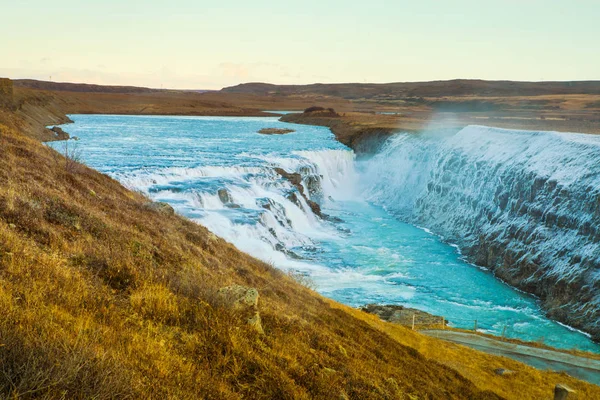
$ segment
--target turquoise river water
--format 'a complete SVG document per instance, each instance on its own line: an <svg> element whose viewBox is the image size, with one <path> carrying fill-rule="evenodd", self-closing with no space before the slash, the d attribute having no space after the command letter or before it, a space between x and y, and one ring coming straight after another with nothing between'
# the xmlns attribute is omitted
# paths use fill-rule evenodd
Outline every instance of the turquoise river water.
<svg viewBox="0 0 600 400"><path fill-rule="evenodd" d="M372 199L386 186L400 198L409 187L391 187L373 173L372 159L356 160L352 151L336 141L327 128L282 123L275 118L71 115L75 123L68 126L68 131L79 138L77 145L86 164L117 179L129 188L143 191L155 200L168 202L181 214L201 223L242 250L285 270L292 270L310 277L319 293L354 307L370 303L401 304L446 317L452 326L471 329L477 319L480 331L500 335L506 325L506 336L527 340L539 340L556 347L600 351L587 335L546 318L533 297L520 292L501 282L486 270L466 263L456 248L425 229L403 222L399 214L386 211L394 208ZM323 212L333 218L323 220L314 215L301 196L292 196L297 189L275 172L275 167L302 174L306 194L321 204ZM288 127L297 131L286 135L262 135L255 132L264 127Z"/></svg>

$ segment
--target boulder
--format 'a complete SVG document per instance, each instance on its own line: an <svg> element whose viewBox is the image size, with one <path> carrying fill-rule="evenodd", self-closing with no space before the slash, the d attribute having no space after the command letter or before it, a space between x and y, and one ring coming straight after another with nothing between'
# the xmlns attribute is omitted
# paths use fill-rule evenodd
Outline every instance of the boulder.
<svg viewBox="0 0 600 400"><path fill-rule="evenodd" d="M264 333L258 308L258 304L259 294L257 289L238 285L229 286L218 289L218 295L223 302L225 306L240 313L245 317L248 324L260 334Z"/></svg>
<svg viewBox="0 0 600 400"><path fill-rule="evenodd" d="M499 368L494 370L495 374L501 376L508 376L513 375L517 372L507 369Z"/></svg>
<svg viewBox="0 0 600 400"><path fill-rule="evenodd" d="M555 387L554 398L554 400L566 400L570 398L575 398L570 394L575 394L575 392L570 388L565 385L561 384L557 384Z"/></svg>
<svg viewBox="0 0 600 400"><path fill-rule="evenodd" d="M153 211L166 215L174 215L175 211L172 206L166 203L162 202L151 202L144 204L144 207Z"/></svg>
<svg viewBox="0 0 600 400"><path fill-rule="evenodd" d="M54 126L54 127L50 129L53 133L54 131L55 138L53 139L58 140L68 140L70 137L68 133L66 132L61 128L57 126Z"/></svg>
<svg viewBox="0 0 600 400"><path fill-rule="evenodd" d="M219 198L223 204L232 203L232 200L230 195L227 189L223 188L222 188L218 190L217 195L218 193Z"/></svg>

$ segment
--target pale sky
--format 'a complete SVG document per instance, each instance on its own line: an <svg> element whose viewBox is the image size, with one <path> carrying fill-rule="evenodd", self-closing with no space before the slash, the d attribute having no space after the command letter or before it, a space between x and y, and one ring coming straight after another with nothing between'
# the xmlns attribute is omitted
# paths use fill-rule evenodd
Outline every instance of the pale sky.
<svg viewBox="0 0 600 400"><path fill-rule="evenodd" d="M0 76L60 81L189 89L214 89L245 82L259 81L283 84L422 81L461 78L528 80L600 80L600 0L445 0L396 0L326 1L305 0L294 2L251 0L102 0L0 0Z"/></svg>

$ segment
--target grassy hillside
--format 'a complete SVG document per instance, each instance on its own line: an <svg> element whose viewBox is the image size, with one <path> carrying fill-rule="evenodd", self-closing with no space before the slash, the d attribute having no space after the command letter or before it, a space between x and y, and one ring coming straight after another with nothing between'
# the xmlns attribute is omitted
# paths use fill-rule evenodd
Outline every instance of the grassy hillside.
<svg viewBox="0 0 600 400"><path fill-rule="evenodd" d="M0 398L26 399L37 398L236 399L240 398L417 399L534 399L550 397L556 383L567 383L584 398L600 398L600 388L560 374L538 371L519 363L432 339L321 297L274 268L243 253L197 224L149 206L147 199L106 176L67 160L17 129L0 124L0 320ZM264 335L257 332L216 294L218 289L234 283L257 288ZM510 376L497 376L495 368L506 368L518 372Z"/></svg>

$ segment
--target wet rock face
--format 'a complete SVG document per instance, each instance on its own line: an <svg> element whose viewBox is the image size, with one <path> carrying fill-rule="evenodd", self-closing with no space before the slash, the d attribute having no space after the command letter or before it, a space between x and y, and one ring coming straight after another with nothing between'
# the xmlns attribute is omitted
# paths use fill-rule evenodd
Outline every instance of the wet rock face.
<svg viewBox="0 0 600 400"><path fill-rule="evenodd" d="M227 189L221 188L223 189L219 189L217 193L218 193L219 198L223 204L231 203L232 201L231 197Z"/></svg>
<svg viewBox="0 0 600 400"><path fill-rule="evenodd" d="M309 174L311 175L306 175L304 179L304 182L308 190L310 195L314 197L322 195L321 181L322 177L314 174Z"/></svg>
<svg viewBox="0 0 600 400"><path fill-rule="evenodd" d="M302 184L302 175L299 173L290 173L281 168L274 168L274 171L278 173L281 177L289 181L298 191L302 197L308 205L313 213L319 217L323 218L320 205L306 196L304 188ZM292 192L288 194L288 199L302 209L302 205L297 196L296 193Z"/></svg>
<svg viewBox="0 0 600 400"><path fill-rule="evenodd" d="M544 308L550 317L583 329L593 334L596 340L600 339L600 277L597 272L600 265L600 236L596 227L600 226L600 218L597 211L597 195L574 187L567 188L553 180L547 180L532 173L506 172L494 178L503 183L497 186L494 193L489 198L481 197L487 192L466 192L467 181L459 182L455 170L449 168L440 172L437 183L430 185L418 208L417 221L458 243L466 256L474 263L488 267L500 278L512 285L540 297ZM426 215L434 200L448 219L442 223L432 222ZM455 207L460 213L450 208Z"/></svg>
<svg viewBox="0 0 600 400"><path fill-rule="evenodd" d="M469 261L489 268L501 279L516 287L538 296L550 317L591 333L596 340L600 339L600 223L600 147L595 138L565 137L554 133L507 131L481 127L469 127L446 139L402 136L390 141L376 158L382 157L376 168L384 170L392 157L396 164L406 166L401 170L395 169L376 187L385 198L385 205L411 222L428 228L459 246Z"/></svg>

